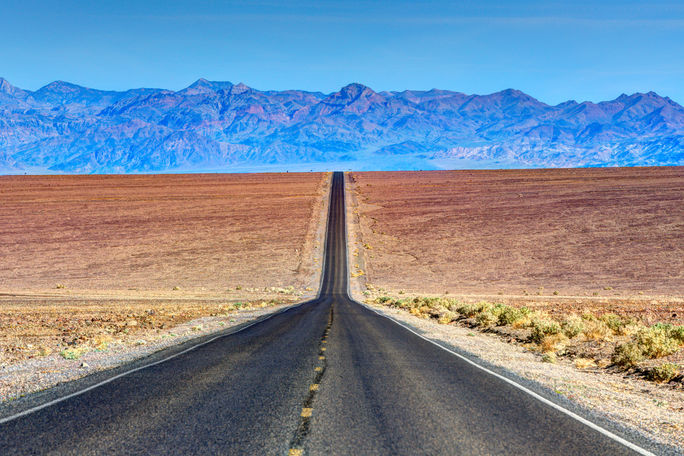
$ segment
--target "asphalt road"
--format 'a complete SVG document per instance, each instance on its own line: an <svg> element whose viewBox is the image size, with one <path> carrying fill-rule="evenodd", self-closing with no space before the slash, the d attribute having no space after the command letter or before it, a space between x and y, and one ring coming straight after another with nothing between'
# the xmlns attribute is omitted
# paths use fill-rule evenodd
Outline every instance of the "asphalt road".
<svg viewBox="0 0 684 456"><path fill-rule="evenodd" d="M400 454L407 455L476 455L485 454L564 455L635 454L628 448L506 382L483 371L353 301L347 296L347 274L343 175L334 174L321 297L283 312L234 334L229 334L167 361L130 373L93 389L0 425L0 454L149 454L348 455Z"/></svg>

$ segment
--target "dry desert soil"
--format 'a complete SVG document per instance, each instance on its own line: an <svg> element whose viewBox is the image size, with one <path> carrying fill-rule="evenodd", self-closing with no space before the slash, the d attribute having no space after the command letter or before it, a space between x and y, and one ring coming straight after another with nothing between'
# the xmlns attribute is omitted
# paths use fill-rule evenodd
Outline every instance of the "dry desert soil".
<svg viewBox="0 0 684 456"><path fill-rule="evenodd" d="M315 173L284 173L280 174L213 174L114 176L0 176L0 363L4 369L13 364L46 357L81 357L84 353L129 344L133 346L179 333L173 328L202 317L218 318L223 326L238 318L235 313L295 302L315 294L318 287L330 174ZM11 374L0 373L0 399L32 389L29 385L17 390L15 365Z"/></svg>
<svg viewBox="0 0 684 456"><path fill-rule="evenodd" d="M355 172L348 175L347 223L353 296L428 336L538 383L552 392L654 440L673 446L675 455L684 451L684 342L681 337L684 321L684 167L648 168L398 172Z"/></svg>
<svg viewBox="0 0 684 456"><path fill-rule="evenodd" d="M482 297L486 296L519 303L532 303L547 310L565 312L581 298L589 310L613 308L621 313L634 314L644 320L684 322L684 167L648 168L398 172L368 172L351 174L353 213L358 232L357 247L361 255L354 258L364 273L364 280L378 288L396 292Z"/></svg>

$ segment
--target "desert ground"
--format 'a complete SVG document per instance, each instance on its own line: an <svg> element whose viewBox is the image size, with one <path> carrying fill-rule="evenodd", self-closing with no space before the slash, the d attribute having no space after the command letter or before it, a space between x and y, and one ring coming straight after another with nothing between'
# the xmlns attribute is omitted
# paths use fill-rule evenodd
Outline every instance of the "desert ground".
<svg viewBox="0 0 684 456"><path fill-rule="evenodd" d="M309 261L315 248L322 192L326 191L323 174L223 174L120 176L0 176L0 200L3 208L0 223L0 292L5 294L35 292L54 294L59 289L81 294L115 291L120 294L168 293L172 291L220 293L234 287L306 287L311 285L310 274L317 268Z"/></svg>
<svg viewBox="0 0 684 456"><path fill-rule="evenodd" d="M614 306L621 311L634 312L646 319L684 321L682 299L684 292L684 167L643 168L361 173L350 174L354 209L351 215L358 228L356 263L362 262L365 282L389 291L422 294L490 296L532 303L550 310L564 309L581 297L588 306Z"/></svg>
<svg viewBox="0 0 684 456"><path fill-rule="evenodd" d="M349 173L348 180L347 222L352 293L356 298L416 328L429 337L447 343L536 382L598 413L659 441L683 447L684 416L684 167L648 168Z"/></svg>
<svg viewBox="0 0 684 456"><path fill-rule="evenodd" d="M318 288L330 175L321 173L219 174L120 176L10 176L0 177L0 351L3 366L48 356L77 357L84 353L116 345L137 344L174 333L174 327L200 318L213 317L229 324L239 312L292 303L314 295ZM0 371L0 386L12 385L12 376L5 378Z"/></svg>

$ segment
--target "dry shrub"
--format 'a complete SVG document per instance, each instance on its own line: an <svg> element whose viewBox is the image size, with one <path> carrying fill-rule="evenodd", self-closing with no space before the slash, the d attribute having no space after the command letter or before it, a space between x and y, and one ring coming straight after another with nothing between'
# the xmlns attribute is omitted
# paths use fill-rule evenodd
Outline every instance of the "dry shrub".
<svg viewBox="0 0 684 456"><path fill-rule="evenodd" d="M469 318L473 317L484 309L484 305L489 303L479 303L477 304L465 304L457 308L457 312L464 316Z"/></svg>
<svg viewBox="0 0 684 456"><path fill-rule="evenodd" d="M603 321L595 319L585 319L583 324L584 328L582 333L587 340L600 342L612 340L612 336L613 332Z"/></svg>
<svg viewBox="0 0 684 456"><path fill-rule="evenodd" d="M679 344L684 344L684 326L675 326L677 327L673 327L670 331L670 335L673 339L677 340Z"/></svg>
<svg viewBox="0 0 684 456"><path fill-rule="evenodd" d="M92 338L90 343L96 350L101 351L106 350L109 345L113 339L110 335L97 335Z"/></svg>
<svg viewBox="0 0 684 456"><path fill-rule="evenodd" d="M530 309L526 307L517 308L508 306L505 306L502 311L499 315L498 324L502 326L506 326L510 325L516 327L525 326L529 325L530 321L529 317L530 313Z"/></svg>
<svg viewBox="0 0 684 456"><path fill-rule="evenodd" d="M632 367L644 359L644 352L638 344L634 342L630 342L618 345L615 349L611 360L616 364L623 367Z"/></svg>
<svg viewBox="0 0 684 456"><path fill-rule="evenodd" d="M552 319L548 315L541 313L533 314L532 323L532 332L530 337L532 341L538 344L541 344L544 338L548 335L553 335L561 333L561 325L556 321Z"/></svg>
<svg viewBox="0 0 684 456"><path fill-rule="evenodd" d="M612 313L608 313L601 316L599 320L605 323L608 328L610 328L613 333L619 335L625 335L625 329L628 325L633 324L633 320L629 318L624 318L618 315Z"/></svg>
<svg viewBox="0 0 684 456"><path fill-rule="evenodd" d="M543 352L554 352L563 349L568 340L564 334L560 333L557 333L544 336L540 343L540 347Z"/></svg>
<svg viewBox="0 0 684 456"><path fill-rule="evenodd" d="M542 356L542 361L545 362L550 363L554 363L554 365L557 361L557 357L556 354L552 352L547 352L549 353L544 353Z"/></svg>
<svg viewBox="0 0 684 456"><path fill-rule="evenodd" d="M647 371L647 378L653 381L660 382L669 382L673 379L679 375L679 368L676 364L670 363L667 363L651 368Z"/></svg>
<svg viewBox="0 0 684 456"><path fill-rule="evenodd" d="M642 329L636 336L636 342L641 348L644 354L650 358L656 358L666 356L676 352L680 347L678 341L670 336L670 325L659 325L657 324L649 328Z"/></svg>
<svg viewBox="0 0 684 456"><path fill-rule="evenodd" d="M593 359L585 358L576 358L574 362L575 367L579 369L585 369L589 368L596 367L596 363Z"/></svg>
<svg viewBox="0 0 684 456"><path fill-rule="evenodd" d="M562 323L562 329L564 334L569 338L573 338L580 334L584 329L584 320L579 316L574 314L570 314Z"/></svg>
<svg viewBox="0 0 684 456"><path fill-rule="evenodd" d="M441 324L448 324L452 322L455 318L455 314L454 313L449 311L444 311L439 317L437 321Z"/></svg>

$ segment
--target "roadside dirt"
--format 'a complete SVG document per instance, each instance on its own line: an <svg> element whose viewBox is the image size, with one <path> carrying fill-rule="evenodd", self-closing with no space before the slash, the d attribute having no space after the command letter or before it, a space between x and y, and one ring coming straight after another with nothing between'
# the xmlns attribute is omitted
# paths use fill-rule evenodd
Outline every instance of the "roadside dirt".
<svg viewBox="0 0 684 456"><path fill-rule="evenodd" d="M316 284L314 260L323 251L317 238L329 175L317 173L285 173L281 174L222 174L115 176L0 176L0 259L0 294L40 293L82 295L114 292L117 296L164 295L171 297L186 293L221 293L228 289L293 286L302 289Z"/></svg>
<svg viewBox="0 0 684 456"><path fill-rule="evenodd" d="M628 168L588 169L350 173L357 204L359 237L368 248L357 245L366 263L365 279L379 288L425 294L476 295L614 297L666 296L682 298L684 291L684 167L664 168Z"/></svg>
<svg viewBox="0 0 684 456"><path fill-rule="evenodd" d="M646 326L658 323L684 325L684 168L659 168L350 173L347 182L347 211L351 289L354 299L374 305L389 300L377 309L423 330L427 336L447 342L487 361L535 381L588 408L663 443L684 448L684 399L680 375L668 384L646 381L642 372L667 361L682 368L684 349L667 356L641 361L637 370L617 368L610 360L617 344L632 340L633 335L608 336L596 342L577 338L559 348L529 343L530 328L501 327L477 328L473 320L453 321L453 311L433 316L427 307L398 309L386 305L414 299L449 299L463 304L496 303L543 312L559 322L573 314L616 315Z"/></svg>
<svg viewBox="0 0 684 456"><path fill-rule="evenodd" d="M163 347L171 343L183 327L192 336L221 328L246 315L263 312L315 296L319 287L331 174L270 174L119 176L0 176L0 366L0 401L41 388L89 373L92 368L79 366L81 357L98 358L98 370L130 359L131 353L147 353L164 339ZM211 324L185 325L208 318ZM33 368L49 373L42 377Z"/></svg>

